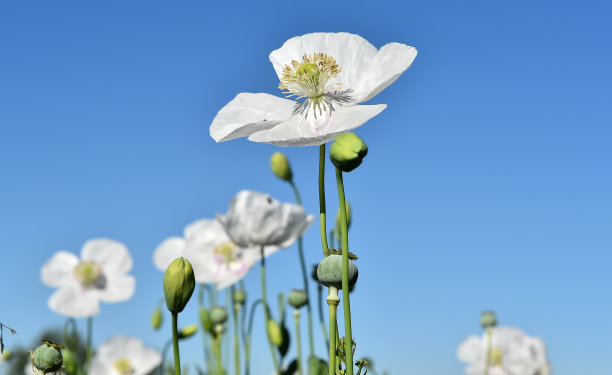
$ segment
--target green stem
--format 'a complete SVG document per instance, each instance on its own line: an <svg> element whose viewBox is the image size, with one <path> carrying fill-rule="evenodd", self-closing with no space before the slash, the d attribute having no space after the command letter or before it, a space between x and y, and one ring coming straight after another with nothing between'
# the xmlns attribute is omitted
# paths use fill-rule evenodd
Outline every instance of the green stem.
<svg viewBox="0 0 612 375"><path fill-rule="evenodd" d="M327 302L329 307L329 328L330 332L336 332L336 315L337 307L339 303L339 299L336 287L329 287L329 294L327 298ZM329 347L329 358L328 375L335 375L336 371L336 350L337 344L335 335L330 334Z"/></svg>
<svg viewBox="0 0 612 375"><path fill-rule="evenodd" d="M62 332L62 344L71 350L76 351L76 347L71 344L75 343L70 339L78 337L76 323L74 318L68 318L65 322ZM73 331L69 332L69 330L71 327Z"/></svg>
<svg viewBox="0 0 612 375"><path fill-rule="evenodd" d="M261 259L260 263L261 283L261 289L262 301L264 309L265 321L265 329L271 354L273 360L275 372L278 375L280 375L280 369L277 357L276 356L275 347L269 334L268 327L268 322L271 318L266 296L266 288L265 265L265 261L264 246L261 246Z"/></svg>
<svg viewBox="0 0 612 375"><path fill-rule="evenodd" d="M177 323L178 317L178 313L172 312L172 336L174 352L175 375L181 375L180 364L179 344L178 341L178 327Z"/></svg>
<svg viewBox="0 0 612 375"><path fill-rule="evenodd" d="M326 229L326 212L325 189L324 179L325 177L325 144L320 145L319 160L319 176L318 180L319 188L320 221L321 241L323 253L324 257L327 256L329 247L328 248Z"/></svg>
<svg viewBox="0 0 612 375"><path fill-rule="evenodd" d="M214 341L215 350L217 358L217 375L222 375L224 374L223 370L222 361L221 351L222 341L222 335L223 327L220 323L215 326L215 343Z"/></svg>
<svg viewBox="0 0 612 375"><path fill-rule="evenodd" d="M83 373L88 375L89 371L90 363L93 351L92 346L92 339L93 321L93 317L88 317L87 320L87 331L86 336L87 334L86 340L87 344L86 351L86 356L84 365L84 369Z"/></svg>
<svg viewBox="0 0 612 375"><path fill-rule="evenodd" d="M235 290L234 286L232 284L231 289L233 309L234 336L234 360L235 374L238 375L240 374L240 355L239 334L239 328L238 324L239 320L240 304L235 302L234 298L234 294Z"/></svg>
<svg viewBox="0 0 612 375"><path fill-rule="evenodd" d="M487 345L486 358L484 375L488 375L491 363L491 353L492 335L492 331L491 327L487 327L486 329L487 337Z"/></svg>
<svg viewBox="0 0 612 375"><path fill-rule="evenodd" d="M299 309L294 309L295 325L296 334L297 348L297 370L298 374L302 375L302 363L303 365L302 356L301 346L300 323L300 313Z"/></svg>
<svg viewBox="0 0 612 375"><path fill-rule="evenodd" d="M245 359L245 375L249 375L250 371L250 351L251 335L253 324L255 309L258 304L261 303L261 299L257 299L253 304L250 309L249 320L248 324L247 331L244 335Z"/></svg>
<svg viewBox="0 0 612 375"><path fill-rule="evenodd" d="M159 375L163 375L164 368L165 364L165 360L169 349L172 344L172 340L170 338L165 344L163 348L162 353L161 363L159 369Z"/></svg>
<svg viewBox="0 0 612 375"><path fill-rule="evenodd" d="M309 355L311 358L314 354L313 322L312 319L312 311L310 299L308 278L303 247L303 240L301 235L298 240L298 250L301 268L304 287L304 291L308 297L306 308L307 306L307 319L308 323L309 343ZM297 203L301 206L301 198L299 192L295 183L291 179L290 184L293 189Z"/></svg>
<svg viewBox="0 0 612 375"><path fill-rule="evenodd" d="M345 328L345 344L347 375L353 375L353 364L352 339L351 318L348 278L348 274L349 260L348 256L349 252L348 233L346 213L346 208L344 188L343 184L342 171L338 168L336 168L336 175L339 204L340 220L342 243L342 286L343 304Z"/></svg>
<svg viewBox="0 0 612 375"><path fill-rule="evenodd" d="M202 339L205 363L205 367L207 367L210 374L211 367L210 342L209 332L205 328L201 319L197 319L201 321L200 322L202 329ZM204 292L206 288L204 284L200 284L198 292L198 300L200 308L205 308Z"/></svg>

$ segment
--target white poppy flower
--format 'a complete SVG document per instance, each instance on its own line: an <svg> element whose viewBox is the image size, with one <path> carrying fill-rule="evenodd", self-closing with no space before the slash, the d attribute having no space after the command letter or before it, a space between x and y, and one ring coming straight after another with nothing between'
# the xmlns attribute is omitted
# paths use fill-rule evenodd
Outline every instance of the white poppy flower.
<svg viewBox="0 0 612 375"><path fill-rule="evenodd" d="M154 349L145 346L143 342L138 338L123 336L117 336L101 344L97 351L90 368L89 375L146 375L156 368L161 364L161 356L159 352Z"/></svg>
<svg viewBox="0 0 612 375"><path fill-rule="evenodd" d="M311 215L306 215L304 208L298 205L280 202L272 198L267 194L247 190L243 190L236 195L230 203L227 215L216 214L218 219L231 239L237 244L242 247L277 246L282 248L290 246L306 231L315 218Z"/></svg>
<svg viewBox="0 0 612 375"><path fill-rule="evenodd" d="M71 317L89 317L99 313L99 301L108 302L118 302L128 300L133 295L135 287L135 280L133 276L126 274L132 269L132 259L127 248L120 242L107 239L94 239L85 243L81 251L81 259L68 251L60 251L54 254L52 258L44 264L41 270L41 279L46 285L59 288L48 300L48 305L54 312Z"/></svg>
<svg viewBox="0 0 612 375"><path fill-rule="evenodd" d="M154 262L160 271L165 271L169 264L175 259L182 256L191 261L197 283L214 283L219 290L234 284L245 276L255 263L259 261L261 257L259 249L250 249L238 247L228 236L219 222L215 219L202 219L189 224L184 230L184 238L178 237L171 237L163 241L154 252ZM280 248L276 246L266 246L265 251L265 256L269 256Z"/></svg>
<svg viewBox="0 0 612 375"><path fill-rule="evenodd" d="M240 93L217 113L210 127L210 136L218 142L249 136L248 140L286 146L297 146L320 145L334 139L336 135L349 131L363 124L386 108L385 104L373 105L357 105L371 99L392 83L411 65L417 53L415 48L399 43L388 43L378 50L366 40L358 35L346 33L311 33L289 39L282 47L272 52L269 57L280 80L279 88L288 96L302 101L289 100L263 93Z"/></svg>
<svg viewBox="0 0 612 375"><path fill-rule="evenodd" d="M492 327L491 361L488 375L552 375L552 370L547 358L546 346L540 338L528 336L519 329L510 327ZM469 363L464 372L468 375L482 375L485 371L487 351L487 337L486 333L480 337L471 335L458 347L457 355L460 360Z"/></svg>

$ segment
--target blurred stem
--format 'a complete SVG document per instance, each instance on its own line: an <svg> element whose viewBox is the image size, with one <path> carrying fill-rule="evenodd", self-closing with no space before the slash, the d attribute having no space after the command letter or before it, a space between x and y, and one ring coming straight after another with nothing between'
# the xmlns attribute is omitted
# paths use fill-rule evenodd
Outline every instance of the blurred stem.
<svg viewBox="0 0 612 375"><path fill-rule="evenodd" d="M178 330L177 325L178 317L178 313L172 312L172 336L174 352L175 375L181 375L180 362L180 358L178 340Z"/></svg>
<svg viewBox="0 0 612 375"><path fill-rule="evenodd" d="M485 366L484 375L488 375L491 363L491 355L492 335L492 330L491 326L486 328L487 340L487 346L486 355Z"/></svg>
<svg viewBox="0 0 612 375"><path fill-rule="evenodd" d="M320 145L319 160L319 176L318 180L319 190L320 220L321 241L324 258L328 253L328 249L326 223L326 211L325 190L325 186L324 182L325 176L325 144Z"/></svg>
<svg viewBox="0 0 612 375"><path fill-rule="evenodd" d="M217 361L217 375L223 375L222 357L221 355L222 337L223 327L220 323L215 326L215 337L213 345L214 345L214 349L216 353Z"/></svg>
<svg viewBox="0 0 612 375"><path fill-rule="evenodd" d="M308 297L307 304L307 315L309 338L309 356L314 356L314 350L313 325L311 304L309 290L308 278L305 261L303 246L303 238L300 236L298 239L298 250L301 268L304 287L305 292ZM292 179L290 183L293 189L297 203L301 206L301 198L298 189Z"/></svg>
<svg viewBox="0 0 612 375"><path fill-rule="evenodd" d="M165 364L168 351L173 342L172 339L169 339L165 344L163 348L162 353L161 363L159 369L159 375L163 375L164 369Z"/></svg>
<svg viewBox="0 0 612 375"><path fill-rule="evenodd" d="M210 340L209 333L206 329L201 319L199 319L202 329L202 341L204 354L205 366L208 370L209 374L211 371L211 364L210 345ZM198 291L198 301L200 308L206 308L205 305L204 293L206 289L205 284L200 284Z"/></svg>
<svg viewBox="0 0 612 375"><path fill-rule="evenodd" d="M330 333L329 344L329 358L328 375L335 375L336 371L336 348L337 344L335 335L332 333L336 331L336 315L337 307L339 303L339 299L336 287L329 287L329 294L327 298L327 302L329 307L329 329Z"/></svg>
<svg viewBox="0 0 612 375"><path fill-rule="evenodd" d="M93 317L88 317L87 320L87 329L86 346L87 344L86 351L86 355L84 365L84 374L88 374L89 372L89 367L92 355L93 350L92 347L92 339L93 321Z"/></svg>
<svg viewBox="0 0 612 375"><path fill-rule="evenodd" d="M265 322L264 326L270 350L274 365L275 370L275 374L280 375L280 369L278 361L275 350L276 350L269 333L268 328L268 322L271 318L266 296L266 288L265 265L265 261L264 246L261 246L261 261L260 259L261 287L262 302L264 308Z"/></svg>
<svg viewBox="0 0 612 375"><path fill-rule="evenodd" d="M261 299L257 299L252 305L250 311L249 321L247 331L244 338L245 356L245 375L249 375L250 371L250 351L251 335L253 324L255 309L258 304L261 303Z"/></svg>
<svg viewBox="0 0 612 375"><path fill-rule="evenodd" d="M234 333L233 337L234 341L234 362L235 374L238 375L240 374L240 355L239 332L239 325L238 327L240 308L240 304L235 302L234 298L235 288L232 284L231 289L233 312L233 317Z"/></svg>
<svg viewBox="0 0 612 375"><path fill-rule="evenodd" d="M301 346L300 323L300 312L298 308L294 309L295 327L296 334L297 348L297 370L299 375L302 375L302 363L303 365L302 356Z"/></svg>
<svg viewBox="0 0 612 375"><path fill-rule="evenodd" d="M62 332L62 344L68 348L72 350L76 350L76 348L71 345L72 342L69 336L73 337L77 336L77 329L76 322L74 318L69 318L65 320L64 326ZM73 331L69 332L69 330L71 327Z"/></svg>
<svg viewBox="0 0 612 375"><path fill-rule="evenodd" d="M349 251L348 234L346 208L342 171L336 167L336 178L339 202L340 224L342 243L342 287L343 303L345 330L345 341L346 375L353 375L353 365L352 339L351 316L348 277L349 257L348 259Z"/></svg>

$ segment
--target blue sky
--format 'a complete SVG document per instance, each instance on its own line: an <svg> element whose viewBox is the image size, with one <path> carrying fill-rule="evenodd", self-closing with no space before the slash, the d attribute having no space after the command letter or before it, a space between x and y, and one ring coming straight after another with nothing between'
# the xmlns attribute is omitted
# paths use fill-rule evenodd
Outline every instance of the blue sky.
<svg viewBox="0 0 612 375"><path fill-rule="evenodd" d="M59 249L78 253L86 239L105 237L123 241L133 254L137 291L129 302L104 306L93 322L96 345L116 334L131 334L160 349L171 330L153 334L147 320L161 293L162 274L153 267L152 251L164 238L180 234L186 223L225 211L232 195L245 188L268 192L279 200L293 201L291 189L269 172L269 157L278 147L239 140L218 144L209 137L207 128L218 110L240 92L265 92L281 96L268 54L291 37L317 31L344 31L359 34L378 47L393 41L415 46L420 51L411 69L369 103L386 103L389 108L356 131L367 142L370 151L361 167L344 178L354 214L350 245L359 256L360 283L351 301L358 354L373 357L379 367L394 374L441 375L462 373L463 365L454 358L457 345L470 334L479 333L478 318L482 310L495 309L502 324L515 326L546 341L556 375L610 375L611 298L612 190L611 144L610 5L605 2L468 1L396 2L183 2L179 3L106 1L97 3L66 2L5 2L0 5L0 234L2 249L0 320L20 332L4 341L28 344L43 327L63 324L63 319L45 306L53 290L40 283L40 267ZM281 149L289 157L308 212L317 213L317 147ZM269 258L269 295L300 286L295 247ZM253 374L268 373L271 366L265 345L254 348ZM318 263L320 252L318 233L314 228L305 237L308 263ZM200 340L194 339L182 345L186 363L200 363ZM260 294L256 269L245 279L252 300ZM180 318L185 324L196 322L195 302ZM328 167L328 206L337 196ZM263 342L263 329L256 326L254 340Z"/></svg>

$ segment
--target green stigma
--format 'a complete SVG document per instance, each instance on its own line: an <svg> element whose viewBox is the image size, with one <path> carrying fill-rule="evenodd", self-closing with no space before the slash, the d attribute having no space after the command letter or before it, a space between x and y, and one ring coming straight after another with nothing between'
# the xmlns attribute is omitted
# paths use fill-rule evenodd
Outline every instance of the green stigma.
<svg viewBox="0 0 612 375"><path fill-rule="evenodd" d="M303 63L298 67L296 71L296 75L297 77L301 77L305 74L306 74L311 77L315 77L318 76L319 72L319 68L315 64L311 63Z"/></svg>
<svg viewBox="0 0 612 375"><path fill-rule="evenodd" d="M490 355L490 363L495 367L501 367L502 365L502 350L498 349L492 349Z"/></svg>
<svg viewBox="0 0 612 375"><path fill-rule="evenodd" d="M132 366L130 361L126 358L121 358L116 361L115 360L114 366L117 371L122 375L129 375L134 373L134 370Z"/></svg>
<svg viewBox="0 0 612 375"><path fill-rule="evenodd" d="M76 266L74 270L74 275L78 279L82 286L87 288L95 285L100 279L102 275L102 268L93 261L83 261Z"/></svg>
<svg viewBox="0 0 612 375"><path fill-rule="evenodd" d="M236 249L236 245L230 241L222 243L217 246L213 249L214 254L222 258L226 262L224 263L229 263L233 261L235 257Z"/></svg>

